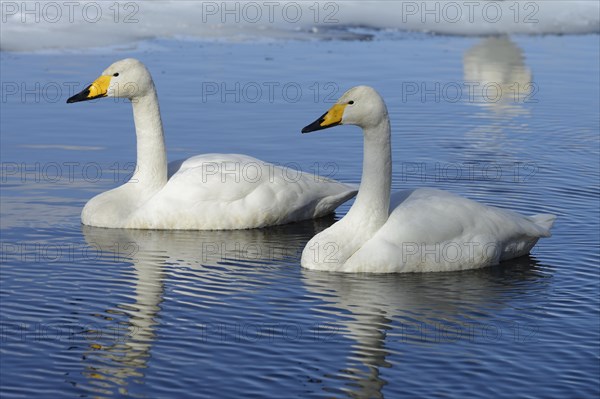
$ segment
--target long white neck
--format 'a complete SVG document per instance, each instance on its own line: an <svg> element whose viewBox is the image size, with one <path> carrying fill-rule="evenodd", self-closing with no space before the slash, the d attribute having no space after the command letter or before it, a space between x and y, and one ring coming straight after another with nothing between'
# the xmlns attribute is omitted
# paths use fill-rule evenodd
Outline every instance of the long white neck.
<svg viewBox="0 0 600 399"><path fill-rule="evenodd" d="M162 188L167 183L167 160L162 123L160 113L157 96L153 85L148 93L143 96L132 99L133 110L137 141L137 161L136 170L130 181L131 185L142 190L154 192Z"/></svg>
<svg viewBox="0 0 600 399"><path fill-rule="evenodd" d="M354 204L346 216L351 221L359 221L364 228L368 228L374 231L378 229L387 221L389 212L391 184L391 154L390 125L389 118L386 117L378 126L364 129L364 153L362 178L358 194Z"/></svg>

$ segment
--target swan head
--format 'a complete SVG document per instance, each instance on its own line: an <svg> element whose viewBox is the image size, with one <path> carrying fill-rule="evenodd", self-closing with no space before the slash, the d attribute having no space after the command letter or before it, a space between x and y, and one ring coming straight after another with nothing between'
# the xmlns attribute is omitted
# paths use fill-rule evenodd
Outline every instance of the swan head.
<svg viewBox="0 0 600 399"><path fill-rule="evenodd" d="M144 96L153 86L152 78L149 72L143 63L136 59L129 58L115 62L102 72L101 76L79 93L69 98L66 103L71 103L90 100L103 97L115 97L132 99Z"/></svg>
<svg viewBox="0 0 600 399"><path fill-rule="evenodd" d="M314 122L302 129L302 133L307 133L332 127L343 124L356 125L364 129L377 126L387 119L387 108L382 98L376 90L368 86L357 86L346 91L332 107L324 114Z"/></svg>

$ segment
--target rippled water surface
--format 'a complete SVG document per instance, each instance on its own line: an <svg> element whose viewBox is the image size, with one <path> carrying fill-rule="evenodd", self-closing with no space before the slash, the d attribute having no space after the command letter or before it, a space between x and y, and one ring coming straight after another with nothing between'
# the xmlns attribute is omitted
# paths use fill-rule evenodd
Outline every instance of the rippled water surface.
<svg viewBox="0 0 600 399"><path fill-rule="evenodd" d="M599 371L599 36L468 38L417 35L371 41L286 42L242 44L153 41L149 47L71 54L30 55L0 52L3 92L1 115L2 198L1 205L1 397L286 397L598 397ZM78 218L87 199L126 180L135 159L133 127L130 105L110 100L68 105L69 85L88 83L114 60L131 56L142 59L154 74L161 104L170 160L204 152L237 152L357 184L360 180L362 137L357 127L342 127L302 137L299 130L324 112L344 90L359 83L375 86L387 101L393 126L394 188L434 186L528 214L547 212L559 215L551 238L541 240L530 256L491 268L457 273L393 275L343 275L302 270L298 259L305 242L348 212L350 202L339 209L335 217L260 230L223 232L127 231L82 227ZM469 92L465 82L490 90ZM36 87L38 94L24 94L20 87Z"/></svg>

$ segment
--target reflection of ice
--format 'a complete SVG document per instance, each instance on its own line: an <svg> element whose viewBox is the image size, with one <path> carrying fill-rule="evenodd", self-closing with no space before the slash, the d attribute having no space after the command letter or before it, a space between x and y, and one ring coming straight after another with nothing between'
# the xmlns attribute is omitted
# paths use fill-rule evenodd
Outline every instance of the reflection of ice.
<svg viewBox="0 0 600 399"><path fill-rule="evenodd" d="M346 336L356 342L348 359L349 366L339 372L342 379L348 379L352 397L383 397L381 390L386 383L380 376L380 367L391 367L386 358L389 354L397 351L397 345L434 345L440 343L467 340L481 342L482 336L491 325L486 315L495 315L506 306L506 298L514 298L529 291L544 291L548 284L547 277L538 270L535 261L527 256L503 264L501 268L495 268L457 273L399 275L356 275L341 273L324 273L302 269L304 284L308 291L325 303L320 311L333 314L339 325L331 328L344 332Z"/></svg>
<svg viewBox="0 0 600 399"><path fill-rule="evenodd" d="M56 226L67 226L79 229L81 209L92 193L105 190L115 185L115 181L125 180L113 170L95 163L65 162L3 162L0 169L2 198L0 202L0 224L3 230L31 226L37 228L56 228ZM99 179L93 178L96 171L105 176L111 178ZM90 165L91 176L86 176L84 167Z"/></svg>
<svg viewBox="0 0 600 399"><path fill-rule="evenodd" d="M493 112L515 116L527 112L522 106L523 102L530 101L535 93L535 85L532 81L532 75L530 70L525 64L525 60L521 49L507 37L491 37L483 40L468 50L464 56L464 79L473 89L473 99L475 103L489 107Z"/></svg>
<svg viewBox="0 0 600 399"><path fill-rule="evenodd" d="M298 263L301 250L310 238L333 223L333 218L324 218L304 222L263 229L228 231L164 231L107 229L82 226L85 238L91 250L102 255L110 264L119 261L133 264L133 272L130 276L134 291L132 302L120 303L116 307L105 311L106 315L98 315L103 319L109 318L118 321L119 330L113 334L99 334L90 339L90 348L85 357L85 373L90 385L103 392L113 384L125 393L129 378L138 378L143 376L157 332L159 315L164 295L164 284L172 270L184 268L186 277L202 282L196 287L186 285L178 288L196 302L198 307L208 306L221 300L225 303L230 295L264 284L268 279L269 265L274 266L289 261ZM206 289L202 293L198 287Z"/></svg>

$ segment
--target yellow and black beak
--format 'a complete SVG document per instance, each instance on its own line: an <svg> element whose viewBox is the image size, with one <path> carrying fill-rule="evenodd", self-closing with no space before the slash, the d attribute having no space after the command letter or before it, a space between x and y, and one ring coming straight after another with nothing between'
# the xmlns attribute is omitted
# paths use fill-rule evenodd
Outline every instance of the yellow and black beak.
<svg viewBox="0 0 600 399"><path fill-rule="evenodd" d="M112 77L104 75L97 78L94 82L79 93L71 97L67 101L67 103L71 103L90 100L102 97L106 97L111 80Z"/></svg>
<svg viewBox="0 0 600 399"><path fill-rule="evenodd" d="M342 119L344 112L345 108L348 104L336 104L319 118L315 121L302 129L301 133L307 133L325 129L342 124Z"/></svg>

